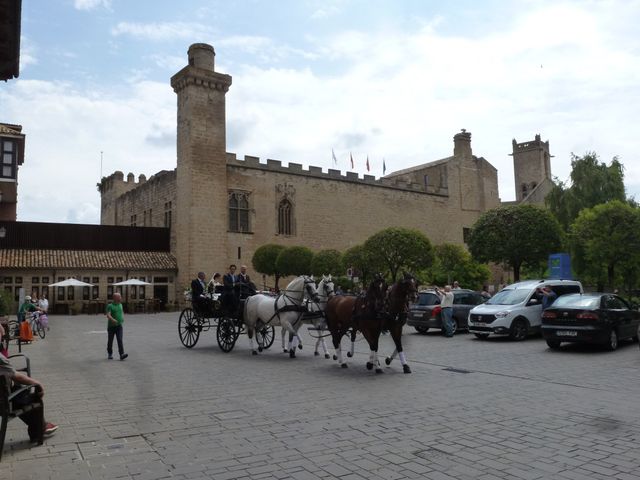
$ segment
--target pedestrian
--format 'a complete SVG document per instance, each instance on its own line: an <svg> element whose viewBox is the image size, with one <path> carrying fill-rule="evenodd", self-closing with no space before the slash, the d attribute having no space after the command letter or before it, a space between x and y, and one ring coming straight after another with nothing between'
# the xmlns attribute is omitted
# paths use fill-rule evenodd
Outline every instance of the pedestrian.
<svg viewBox="0 0 640 480"><path fill-rule="evenodd" d="M121 294L117 292L113 294L113 302L107 305L106 314L108 321L107 329L108 335L107 349L108 355L108 359L113 359L113 338L116 337L120 360L124 360L129 356L124 352L123 341L123 320L124 322L123 307L121 301Z"/></svg>
<svg viewBox="0 0 640 480"><path fill-rule="evenodd" d="M435 287L435 292L440 298L441 314L443 330L445 337L449 338L453 337L453 323L452 314L454 299L454 295L451 291L451 285L445 285L444 290L441 290L437 287Z"/></svg>
<svg viewBox="0 0 640 480"><path fill-rule="evenodd" d="M487 285L483 285L481 293L481 295L485 300L491 298L491 294L488 290L488 286Z"/></svg>
<svg viewBox="0 0 640 480"><path fill-rule="evenodd" d="M48 313L49 303L47 299L47 294L43 292L38 303L38 305L43 313Z"/></svg>
<svg viewBox="0 0 640 480"><path fill-rule="evenodd" d="M453 284L453 289L459 289L461 288L458 281L454 281Z"/></svg>
<svg viewBox="0 0 640 480"><path fill-rule="evenodd" d="M546 286L539 289L539 294L541 295L541 299L542 309L545 310L551 306L557 297L557 295L550 287Z"/></svg>

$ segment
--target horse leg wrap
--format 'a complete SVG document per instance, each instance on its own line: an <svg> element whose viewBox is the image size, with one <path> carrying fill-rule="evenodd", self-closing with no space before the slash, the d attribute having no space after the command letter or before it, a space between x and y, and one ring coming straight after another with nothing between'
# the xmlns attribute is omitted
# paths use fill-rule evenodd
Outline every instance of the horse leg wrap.
<svg viewBox="0 0 640 480"><path fill-rule="evenodd" d="M406 357L404 352L400 352L399 355L400 360L402 365L406 365L407 364Z"/></svg>

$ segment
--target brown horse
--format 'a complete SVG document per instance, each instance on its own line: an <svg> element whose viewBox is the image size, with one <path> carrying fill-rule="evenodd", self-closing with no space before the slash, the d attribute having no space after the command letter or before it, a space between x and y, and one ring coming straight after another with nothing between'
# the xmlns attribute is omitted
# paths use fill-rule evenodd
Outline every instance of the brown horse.
<svg viewBox="0 0 640 480"><path fill-rule="evenodd" d="M336 356L334 357L342 368L348 368L342 357L341 342L342 337L350 331L352 344L355 339L355 331L360 330L370 344L376 344L379 336L379 331L382 327L382 320L378 314L383 308L387 285L383 278L377 275L369 287L364 297L344 296L334 296L329 300L325 311L327 323L327 327L331 333ZM369 370L373 365L368 363Z"/></svg>
<svg viewBox="0 0 640 480"><path fill-rule="evenodd" d="M415 301L417 293L417 280L411 275L403 272L403 278L392 286L388 294L385 320L383 328L389 331L395 344L395 349L391 356L387 357L384 362L389 365L397 353L402 364L404 373L411 373L411 369L407 363L403 349L401 339L403 326L406 324L408 308L410 302Z"/></svg>

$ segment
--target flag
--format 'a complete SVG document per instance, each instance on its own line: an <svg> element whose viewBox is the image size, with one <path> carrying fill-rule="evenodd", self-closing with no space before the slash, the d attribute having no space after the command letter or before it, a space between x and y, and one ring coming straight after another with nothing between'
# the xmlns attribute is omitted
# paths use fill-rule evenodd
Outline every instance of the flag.
<svg viewBox="0 0 640 480"><path fill-rule="evenodd" d="M366 165L367 171L370 171L369 159L367 155Z"/></svg>
<svg viewBox="0 0 640 480"><path fill-rule="evenodd" d="M351 168L353 171L354 167L354 161L351 153L350 153Z"/></svg>
<svg viewBox="0 0 640 480"><path fill-rule="evenodd" d="M333 165L336 166L337 166L337 159L335 155L333 148L332 150L332 155Z"/></svg>
<svg viewBox="0 0 640 480"><path fill-rule="evenodd" d="M383 175L387 174L386 173L386 167L385 160L383 157Z"/></svg>

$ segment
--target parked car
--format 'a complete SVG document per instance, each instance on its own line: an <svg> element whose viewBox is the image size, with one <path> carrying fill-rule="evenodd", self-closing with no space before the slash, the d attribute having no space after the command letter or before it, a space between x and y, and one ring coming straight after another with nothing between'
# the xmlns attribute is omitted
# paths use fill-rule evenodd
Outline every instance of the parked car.
<svg viewBox="0 0 640 480"><path fill-rule="evenodd" d="M419 293L417 302L410 305L409 310L407 324L414 327L418 332L424 334L431 328L439 329L443 330L440 303L440 299L434 290L426 290ZM454 295L454 302L452 316L454 323L454 333L458 330L468 330L467 320L469 311L475 306L480 304L486 300L481 294L472 290L464 289L456 289L452 291Z"/></svg>
<svg viewBox="0 0 640 480"><path fill-rule="evenodd" d="M499 335L507 335L514 340L525 340L529 335L540 331L542 310L541 299L538 293L540 288L549 287L560 297L567 294L584 292L581 283L577 281L567 280L529 280L510 285L501 290L485 303L470 310L468 323L470 332L483 339L492 334Z"/></svg>
<svg viewBox="0 0 640 480"><path fill-rule="evenodd" d="M555 301L553 305L544 311L542 317L542 333L549 347L556 350L562 342L583 343L595 343L603 345L609 350L616 350L620 340L637 337L640 321L640 312L633 310L625 300L616 295L603 293L577 294L563 296Z"/></svg>

